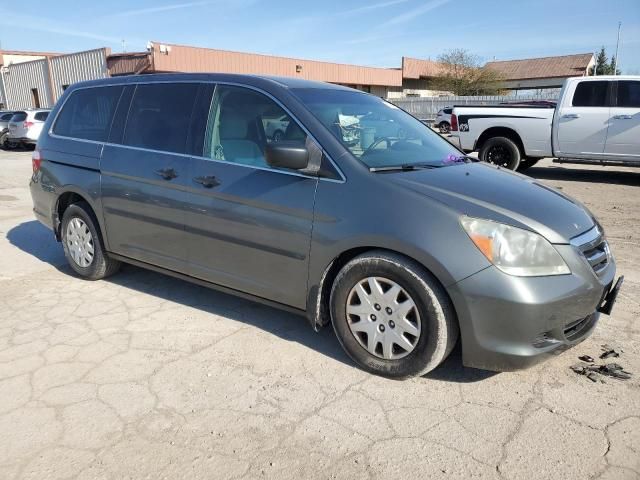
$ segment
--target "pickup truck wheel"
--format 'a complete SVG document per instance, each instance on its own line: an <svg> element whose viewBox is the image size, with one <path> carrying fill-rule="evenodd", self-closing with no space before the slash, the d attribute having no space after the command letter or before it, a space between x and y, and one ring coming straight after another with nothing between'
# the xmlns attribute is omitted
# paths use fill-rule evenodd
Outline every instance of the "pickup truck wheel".
<svg viewBox="0 0 640 480"><path fill-rule="evenodd" d="M412 260L397 254L379 250L363 254L348 262L340 271L333 284L330 299L332 323L337 336L346 353L365 370L385 377L404 378L424 374L434 369L449 355L458 337L458 323L451 301L438 280L423 267Z"/></svg>
<svg viewBox="0 0 640 480"><path fill-rule="evenodd" d="M513 170L517 170L521 161L521 154L519 148L511 139L504 137L494 137L485 141L479 153L480 160Z"/></svg>
<svg viewBox="0 0 640 480"><path fill-rule="evenodd" d="M540 159L536 158L531 159L527 158L523 159L522 159L518 168L518 171L523 171L533 166L538 163Z"/></svg>

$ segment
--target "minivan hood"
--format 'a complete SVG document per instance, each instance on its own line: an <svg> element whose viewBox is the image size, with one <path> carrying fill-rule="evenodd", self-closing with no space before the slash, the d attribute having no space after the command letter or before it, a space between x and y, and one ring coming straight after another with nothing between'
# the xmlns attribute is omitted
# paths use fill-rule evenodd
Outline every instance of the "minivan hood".
<svg viewBox="0 0 640 480"><path fill-rule="evenodd" d="M553 243L568 243L570 239L592 228L596 224L589 211L580 203L557 190L544 185L529 177L484 163L475 162L432 169L386 174L389 180L402 186L435 199L468 216L488 219L536 231Z"/></svg>

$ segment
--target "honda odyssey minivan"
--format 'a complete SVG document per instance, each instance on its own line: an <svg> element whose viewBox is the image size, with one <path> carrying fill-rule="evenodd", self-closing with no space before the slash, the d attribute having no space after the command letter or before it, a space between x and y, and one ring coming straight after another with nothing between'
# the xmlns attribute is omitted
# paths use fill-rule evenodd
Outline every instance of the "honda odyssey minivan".
<svg viewBox="0 0 640 480"><path fill-rule="evenodd" d="M306 315L315 330L331 323L344 350L365 370L389 377L407 377L431 371L445 359L460 337L464 365L494 370L523 368L582 341L594 330L601 312L609 314L622 281L615 281L615 264L602 227L582 204L528 177L471 160L414 117L374 96L344 87L296 79L222 74L176 74L112 78L77 84L67 89L48 118L33 155L33 175L30 184L36 218L52 229L75 273L93 281L115 274L123 261ZM286 127L276 140L265 131L266 119L279 118ZM355 142L349 133L364 119ZM377 126L395 124L394 130Z"/></svg>

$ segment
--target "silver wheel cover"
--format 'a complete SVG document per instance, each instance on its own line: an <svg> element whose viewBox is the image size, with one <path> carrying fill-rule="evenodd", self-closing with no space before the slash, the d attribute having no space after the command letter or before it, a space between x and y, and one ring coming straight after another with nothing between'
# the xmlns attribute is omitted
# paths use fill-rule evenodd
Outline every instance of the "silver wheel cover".
<svg viewBox="0 0 640 480"><path fill-rule="evenodd" d="M94 258L94 241L90 230L85 222L80 217L74 217L67 225L65 240L69 254L74 263L83 268L90 266Z"/></svg>
<svg viewBox="0 0 640 480"><path fill-rule="evenodd" d="M376 357L388 360L402 359L413 351L419 340L421 333L421 320L418 310L414 301L405 289L393 281L382 277L368 277L358 282L351 290L347 298L346 311L347 322L354 337L364 349Z"/></svg>

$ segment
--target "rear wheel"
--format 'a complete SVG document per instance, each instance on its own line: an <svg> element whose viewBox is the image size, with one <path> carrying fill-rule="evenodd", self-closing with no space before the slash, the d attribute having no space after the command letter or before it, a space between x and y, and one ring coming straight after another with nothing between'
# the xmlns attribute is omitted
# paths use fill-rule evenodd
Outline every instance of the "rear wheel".
<svg viewBox="0 0 640 480"><path fill-rule="evenodd" d="M437 280L419 264L400 255L382 251L373 251L357 257L344 266L334 281L330 299L333 327L341 344L349 356L367 371L387 377L402 378L424 374L437 367L448 355L455 344L458 334L457 320L449 298Z"/></svg>
<svg viewBox="0 0 640 480"><path fill-rule="evenodd" d="M494 137L485 141L479 153L479 160L516 171L521 161L521 154L519 148L513 140L505 137Z"/></svg>
<svg viewBox="0 0 640 480"><path fill-rule="evenodd" d="M439 129L440 133L441 133L445 134L450 133L450 128L451 128L449 123L445 121L443 121L438 125Z"/></svg>
<svg viewBox="0 0 640 480"><path fill-rule="evenodd" d="M69 206L64 213L61 226L61 236L65 257L74 271L83 277L92 280L102 279L116 272L120 267L120 262L109 258L103 246L102 240L97 229L97 222L87 202L79 202Z"/></svg>

